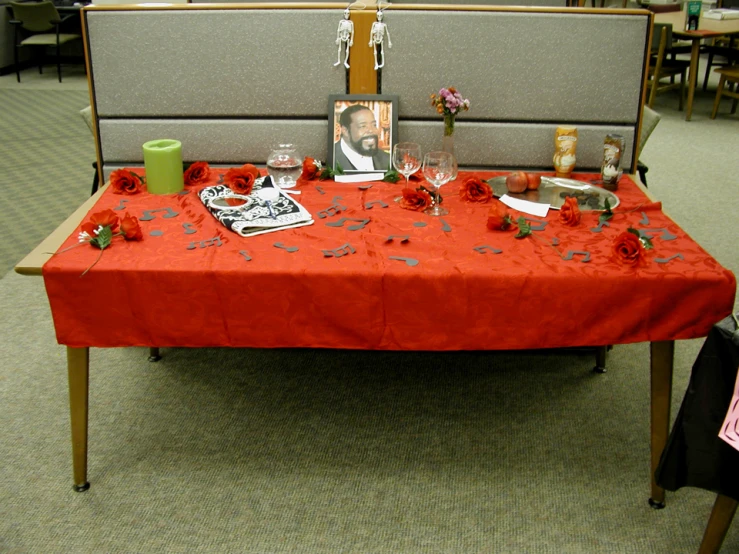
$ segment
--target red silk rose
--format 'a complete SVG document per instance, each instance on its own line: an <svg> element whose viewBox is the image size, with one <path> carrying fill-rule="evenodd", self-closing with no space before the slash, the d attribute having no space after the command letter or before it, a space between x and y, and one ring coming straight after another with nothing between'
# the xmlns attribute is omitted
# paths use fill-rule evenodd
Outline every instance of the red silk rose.
<svg viewBox="0 0 739 554"><path fill-rule="evenodd" d="M110 227L112 233L118 228L119 223L119 219L113 210L107 209L91 215L89 220L82 225L82 231L87 232L92 237L94 237L94 231L101 227Z"/></svg>
<svg viewBox="0 0 739 554"><path fill-rule="evenodd" d="M512 224L512 220L507 210L507 206L498 200L494 199L491 207L488 213L487 227L491 230L507 230Z"/></svg>
<svg viewBox="0 0 739 554"><path fill-rule="evenodd" d="M308 180L312 180L318 177L321 171L321 165L315 159L310 157L305 157L303 163L300 178Z"/></svg>
<svg viewBox="0 0 739 554"><path fill-rule="evenodd" d="M431 196L424 190L416 190L409 188L402 189L402 198L399 203L401 208L416 211L422 211L428 207L432 202Z"/></svg>
<svg viewBox="0 0 739 554"><path fill-rule="evenodd" d="M639 237L635 234L629 231L625 231L618 235L614 240L612 244L612 252L614 257L619 263L630 266L636 266L640 264L645 254L645 249Z"/></svg>
<svg viewBox="0 0 739 554"><path fill-rule="evenodd" d="M492 191L489 185L476 177L470 177L464 181L462 186L460 187L459 194L462 199L471 202L484 203L489 201L492 197Z"/></svg>
<svg viewBox="0 0 739 554"><path fill-rule="evenodd" d="M568 196L560 209L559 217L561 222L568 226L574 226L578 225L581 219L581 214L577 200L574 197Z"/></svg>
<svg viewBox="0 0 739 554"><path fill-rule="evenodd" d="M125 240L143 240L143 233L137 218L126 213L122 219L120 224L121 228L121 233Z"/></svg>
<svg viewBox="0 0 739 554"><path fill-rule="evenodd" d="M239 168L235 168L229 169L225 176L224 181L229 188L235 193L247 195L251 193L255 181L259 176L259 170L251 164L246 164Z"/></svg>
<svg viewBox="0 0 739 554"><path fill-rule="evenodd" d="M190 165L184 173L184 184L187 186L192 186L205 184L209 178L211 170L209 164L206 162L197 161Z"/></svg>
<svg viewBox="0 0 739 554"><path fill-rule="evenodd" d="M110 178L111 187L114 194L132 195L137 194L143 190L143 182L140 176L126 169L119 169L111 173Z"/></svg>

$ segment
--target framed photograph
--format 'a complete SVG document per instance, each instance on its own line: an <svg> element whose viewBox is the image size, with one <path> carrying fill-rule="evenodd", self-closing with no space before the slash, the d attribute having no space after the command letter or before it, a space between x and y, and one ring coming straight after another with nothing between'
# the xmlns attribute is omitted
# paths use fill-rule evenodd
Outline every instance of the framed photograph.
<svg viewBox="0 0 739 554"><path fill-rule="evenodd" d="M344 173L388 172L392 167L392 150L398 135L398 95L330 95L328 104L329 130L327 164L335 170L340 166Z"/></svg>

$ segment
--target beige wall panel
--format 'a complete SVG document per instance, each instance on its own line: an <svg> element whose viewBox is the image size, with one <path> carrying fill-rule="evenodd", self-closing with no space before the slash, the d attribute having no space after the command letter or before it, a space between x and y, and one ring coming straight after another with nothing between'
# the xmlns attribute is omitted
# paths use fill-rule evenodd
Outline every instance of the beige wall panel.
<svg viewBox="0 0 739 554"><path fill-rule="evenodd" d="M554 151L554 133L556 124L523 124L459 122L456 128L455 137L455 153L461 166L489 166L501 168L551 168ZM603 157L604 136L609 133L618 133L625 137L625 150L621 165L626 169L631 164L634 139L634 128L626 126L579 125L578 130L577 162L576 171L594 170L599 172ZM399 137L401 141L410 141L420 143L426 151L442 148L443 122L417 122L401 121L399 125Z"/></svg>
<svg viewBox="0 0 739 554"><path fill-rule="evenodd" d="M455 86L471 101L471 110L461 115L459 120L470 119L564 122L636 122L639 111L645 43L649 18L645 16L624 16L611 14L483 12L441 12L390 10L384 16L393 40L393 49L386 49L387 63L382 75L382 93L400 95L400 116L407 118L427 118L435 116L427 98L442 87Z"/></svg>
<svg viewBox="0 0 739 554"><path fill-rule="evenodd" d="M161 11L93 11L88 14L89 36L98 116L236 116L251 115L308 116L327 115L327 95L345 92L345 68L333 68L337 48L333 40L342 11L324 10L165 10Z"/></svg>
<svg viewBox="0 0 739 554"><path fill-rule="evenodd" d="M142 146L146 141L165 138L182 141L183 161L206 161L216 163L242 164L247 162L265 164L271 146L283 142L291 142L296 144L301 154L322 160L326 160L328 124L326 120L302 120L298 121L278 120L101 120L100 125L100 135L105 164L120 162L131 163L143 163Z"/></svg>

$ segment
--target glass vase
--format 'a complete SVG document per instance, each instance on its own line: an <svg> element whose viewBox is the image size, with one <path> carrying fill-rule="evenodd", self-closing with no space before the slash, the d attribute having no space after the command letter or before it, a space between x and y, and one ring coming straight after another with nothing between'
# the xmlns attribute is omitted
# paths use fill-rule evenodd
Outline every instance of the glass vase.
<svg viewBox="0 0 739 554"><path fill-rule="evenodd" d="M450 153L454 156L454 125L455 121L453 115L448 114L444 116L444 134L442 144L442 151Z"/></svg>

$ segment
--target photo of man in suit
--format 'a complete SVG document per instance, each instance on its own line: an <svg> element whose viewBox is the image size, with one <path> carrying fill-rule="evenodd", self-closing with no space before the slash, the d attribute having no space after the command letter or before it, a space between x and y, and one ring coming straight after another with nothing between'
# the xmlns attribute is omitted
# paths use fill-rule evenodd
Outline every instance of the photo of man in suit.
<svg viewBox="0 0 739 554"><path fill-rule="evenodd" d="M386 152L379 148L380 133L374 113L369 107L361 104L353 104L342 111L339 117L341 136L340 140L334 143L334 170L339 164L344 171L385 172L390 169L390 155Z"/></svg>

